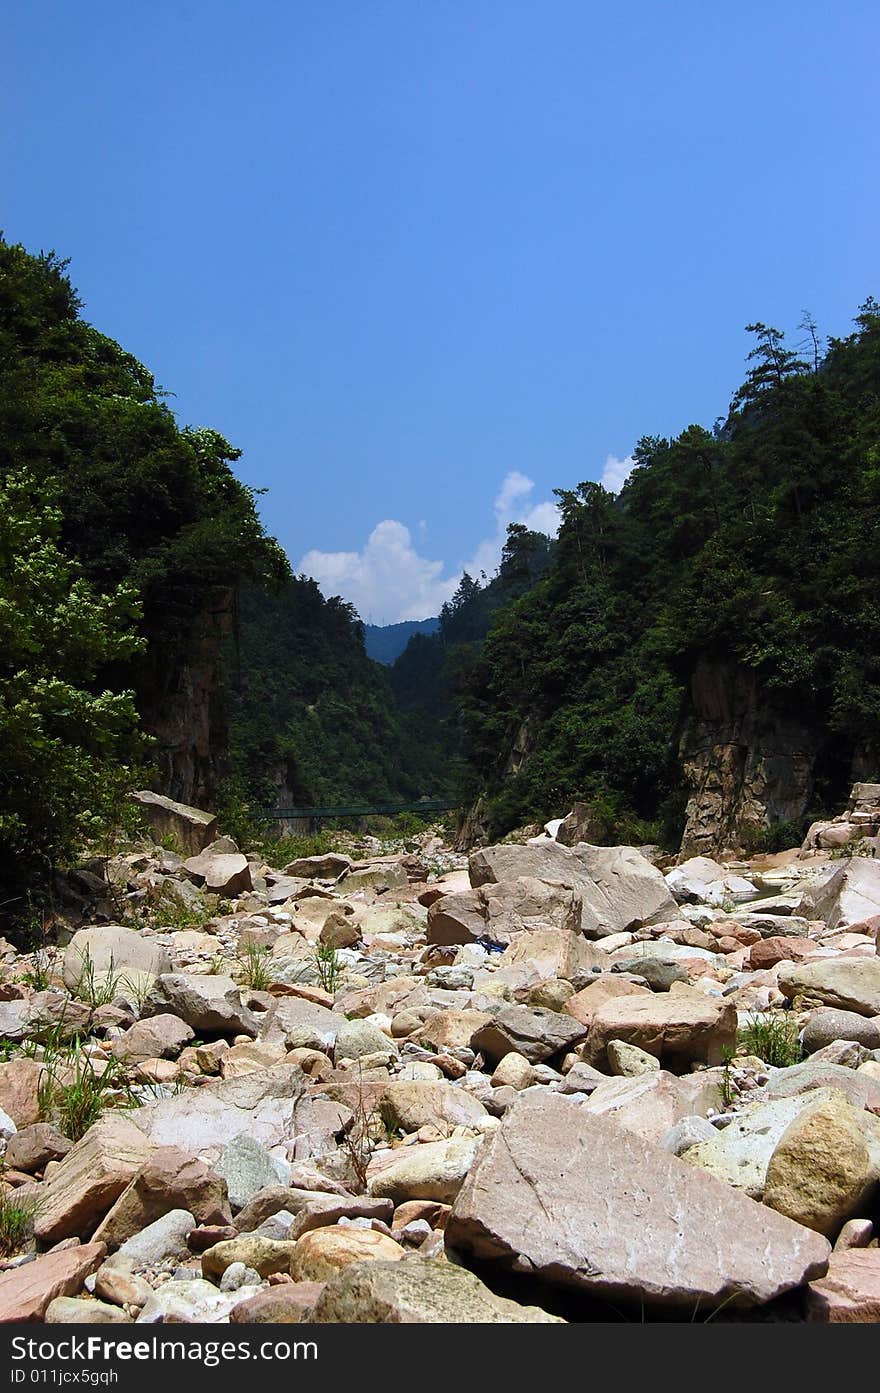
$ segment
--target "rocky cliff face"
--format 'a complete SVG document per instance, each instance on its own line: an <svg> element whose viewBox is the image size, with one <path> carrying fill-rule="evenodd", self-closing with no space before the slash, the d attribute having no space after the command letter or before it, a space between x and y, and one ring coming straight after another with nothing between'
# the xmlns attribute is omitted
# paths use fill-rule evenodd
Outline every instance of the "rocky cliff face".
<svg viewBox="0 0 880 1393"><path fill-rule="evenodd" d="M160 644L151 644L151 663L139 694L144 727L158 742L153 754L162 791L180 802L210 807L222 769L226 750L226 712L223 655L224 644L232 628L234 609L233 590L225 589L209 593L193 624L183 661L170 663Z"/></svg>
<svg viewBox="0 0 880 1393"><path fill-rule="evenodd" d="M692 855L740 845L750 829L763 829L772 824L801 819L807 810L813 789L817 758L823 737L802 713L775 707L760 690L754 672L701 658L694 673L691 685L693 710L681 740L679 754L689 793L682 850Z"/></svg>

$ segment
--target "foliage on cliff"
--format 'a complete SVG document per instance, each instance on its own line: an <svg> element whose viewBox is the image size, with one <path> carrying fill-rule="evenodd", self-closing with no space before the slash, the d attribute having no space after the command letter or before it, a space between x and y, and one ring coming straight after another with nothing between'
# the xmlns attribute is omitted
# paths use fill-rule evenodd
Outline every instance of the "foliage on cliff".
<svg viewBox="0 0 880 1393"><path fill-rule="evenodd" d="M694 424L672 440L646 436L638 443L632 474L616 498L594 482L558 492L562 521L554 561L534 589L501 610L462 685L460 699L471 794L487 789L493 833L520 822L560 813L576 798L593 799L606 809L610 830L648 818L672 840L682 805L676 744L688 706L688 683L698 658L715 656L755 671L764 700L810 712L825 735L821 764L831 783L845 784L854 755L876 756L880 684L880 307L868 300L845 339L831 339L822 353L810 320L805 357L788 347L779 331L757 323L750 368L725 420L711 432ZM509 774L510 752L525 730L527 753L516 775Z"/></svg>
<svg viewBox="0 0 880 1393"><path fill-rule="evenodd" d="M173 688L201 611L212 595L231 592L245 578L266 584L286 577L286 559L260 525L252 492L235 478L229 465L239 454L215 431L180 428L146 367L84 320L64 263L51 253L34 256L0 238L0 490L4 515L0 583L2 654L0 661L0 881L26 880L30 857L48 868L105 814L111 769L126 765L137 710L142 716L160 689Z"/></svg>

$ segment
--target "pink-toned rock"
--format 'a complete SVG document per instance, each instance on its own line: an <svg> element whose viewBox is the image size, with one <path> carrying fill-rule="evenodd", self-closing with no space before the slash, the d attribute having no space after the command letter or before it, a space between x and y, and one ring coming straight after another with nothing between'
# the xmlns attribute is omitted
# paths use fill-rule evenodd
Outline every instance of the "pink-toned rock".
<svg viewBox="0 0 880 1393"><path fill-rule="evenodd" d="M828 1241L605 1118L589 1114L577 1101L531 1090L521 1094L498 1128L486 1137L455 1202L446 1227L446 1248L553 1285L572 1287L599 1297L624 1299L693 1309L696 1302L762 1304L825 1273L830 1252Z"/></svg>
<svg viewBox="0 0 880 1393"><path fill-rule="evenodd" d="M261 1290L243 1300L230 1312L230 1323L299 1323L310 1320L312 1310L324 1288L324 1282L294 1282L290 1281Z"/></svg>
<svg viewBox="0 0 880 1393"><path fill-rule="evenodd" d="M95 1234L95 1239L106 1242L111 1252L149 1224L172 1210L183 1209L192 1214L200 1225L228 1225L231 1221L226 1182L213 1169L197 1158L174 1146L155 1149L109 1211Z"/></svg>
<svg viewBox="0 0 880 1393"><path fill-rule="evenodd" d="M45 1185L34 1225L35 1234L43 1243L73 1236L88 1238L150 1155L153 1146L132 1122L120 1114L108 1113L97 1122L57 1165Z"/></svg>
<svg viewBox="0 0 880 1393"><path fill-rule="evenodd" d="M662 1069L634 1077L607 1078L600 1082L583 1106L585 1111L608 1117L645 1140L658 1144L668 1131L683 1118L695 1116L705 1117L710 1109L720 1111L722 1107L721 1095L717 1082L707 1070L678 1077Z"/></svg>
<svg viewBox="0 0 880 1393"><path fill-rule="evenodd" d="M101 1243L90 1243L48 1253L21 1267L0 1274L0 1323L41 1322L51 1301L58 1297L75 1295L81 1290L84 1280L100 1266L106 1254L106 1247Z"/></svg>
<svg viewBox="0 0 880 1393"><path fill-rule="evenodd" d="M749 955L749 967L754 970L768 969L783 961L802 962L815 955L816 946L809 940L779 936L766 939L762 939L751 947Z"/></svg>
<svg viewBox="0 0 880 1393"><path fill-rule="evenodd" d="M10 1116L19 1129L38 1122L41 1116L39 1097L39 1083L44 1070L37 1062L29 1058L21 1057L0 1064L0 1108Z"/></svg>
<svg viewBox="0 0 880 1393"><path fill-rule="evenodd" d="M641 996L649 998L652 994L649 988L630 981L623 977L609 973L600 977L596 981L569 998L563 1009L582 1024L589 1027L597 1010L608 1001L621 997Z"/></svg>
<svg viewBox="0 0 880 1393"><path fill-rule="evenodd" d="M807 1297L807 1321L829 1323L880 1323L880 1248L866 1248L832 1252L827 1275L809 1285Z"/></svg>
<svg viewBox="0 0 880 1393"><path fill-rule="evenodd" d="M737 1029L737 1009L727 1000L709 996L698 990L675 982L669 992L651 993L649 997L623 997L605 1002L594 1015L584 1055L588 1062L601 1067L606 1058L608 1041L616 1039L635 1045L660 1059L666 1067L684 1069L696 1062L712 1065L723 1063L726 1052L735 1048Z"/></svg>

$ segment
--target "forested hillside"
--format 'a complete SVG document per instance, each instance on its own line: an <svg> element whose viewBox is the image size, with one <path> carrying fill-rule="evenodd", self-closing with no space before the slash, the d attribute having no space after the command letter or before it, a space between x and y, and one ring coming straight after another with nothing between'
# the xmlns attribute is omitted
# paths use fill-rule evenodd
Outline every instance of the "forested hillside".
<svg viewBox="0 0 880 1393"><path fill-rule="evenodd" d="M220 654L239 583L276 584L288 574L286 558L258 521L253 496L229 468L240 453L213 430L180 428L147 367L84 320L64 262L52 253L34 256L0 238L0 810L0 881L15 888L32 872L46 872L109 816L121 790L146 765L169 792L189 798L208 794L225 741ZM159 737L150 746L140 732Z"/></svg>
<svg viewBox="0 0 880 1393"><path fill-rule="evenodd" d="M487 825L493 835L528 820L563 813L576 798L594 802L610 835L708 843L713 837L772 842L772 825L782 823L790 844L812 806L832 805L853 777L876 777L880 702L880 307L871 299L860 309L854 333L820 352L815 327L807 321L809 352L800 357L774 328L752 324L755 343L745 384L735 393L728 416L713 432L693 424L674 439L644 437L636 447L634 472L616 498L594 482L558 492L562 521L553 564L530 592L501 610L460 688L470 795L488 794Z"/></svg>
<svg viewBox="0 0 880 1393"><path fill-rule="evenodd" d="M386 668L366 655L363 625L353 607L338 597L324 598L315 580L298 576L276 593L262 593L251 587L242 594L231 667L230 767L238 795L256 806L337 804L348 801L377 802L448 796L454 792L454 780L443 751L422 744L410 718L398 712Z"/></svg>
<svg viewBox="0 0 880 1393"><path fill-rule="evenodd" d="M411 637L417 634L433 634L438 630L439 622L437 618L429 618L418 621L405 621L386 625L364 624L365 649L369 657L384 664L392 664L405 648Z"/></svg>

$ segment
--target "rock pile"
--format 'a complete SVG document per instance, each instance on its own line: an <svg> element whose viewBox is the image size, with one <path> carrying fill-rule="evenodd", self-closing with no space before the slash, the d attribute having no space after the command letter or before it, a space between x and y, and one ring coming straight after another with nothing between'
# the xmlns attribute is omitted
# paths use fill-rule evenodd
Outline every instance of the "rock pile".
<svg viewBox="0 0 880 1393"><path fill-rule="evenodd" d="M430 870L420 849L354 848L271 867L220 836L211 816L141 793L160 844L116 857L106 894L122 920L81 927L63 948L25 956L5 947L0 985L0 1146L6 1147L0 1225L0 1321L552 1322L606 1319L610 1308L689 1319L747 1319L774 1311L813 1321L877 1320L880 1280L875 1224L880 1220L880 860L792 854L758 880L747 867L694 858L665 873L636 848L599 846L549 837L481 849L466 860L432 843Z"/></svg>

